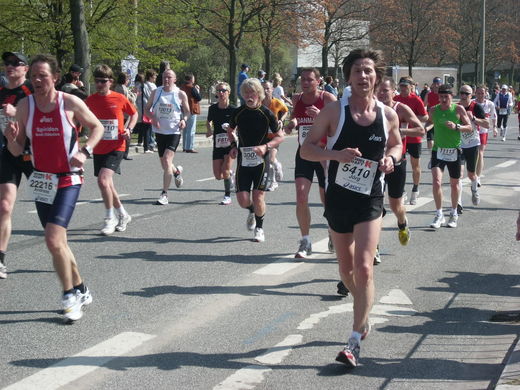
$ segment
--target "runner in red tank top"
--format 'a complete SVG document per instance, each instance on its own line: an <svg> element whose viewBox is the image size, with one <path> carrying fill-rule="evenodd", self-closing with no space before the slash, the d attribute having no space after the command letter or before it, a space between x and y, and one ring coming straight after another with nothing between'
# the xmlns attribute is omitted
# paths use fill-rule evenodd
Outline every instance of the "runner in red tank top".
<svg viewBox="0 0 520 390"><path fill-rule="evenodd" d="M36 201L37 212L45 231L45 240L53 259L53 264L63 287L63 296L62 301L65 320L69 322L82 318L82 306L92 302L92 295L82 281L75 258L67 242L67 227L75 207L82 181L80 177L86 159L102 136L103 126L88 109L81 99L69 94L63 94L56 91L55 87L59 74L58 64L55 58L47 55L37 55L31 62L31 81L34 87L34 94L20 101L17 108L16 122L9 122L5 133L10 151L15 157L22 154L27 136L32 139L33 162L36 169L30 177L29 183ZM76 128L72 124L75 120L90 129L90 135L86 145L78 151Z"/></svg>
<svg viewBox="0 0 520 390"><path fill-rule="evenodd" d="M430 90L426 95L424 99L424 104L429 112L430 108L440 103L438 91L439 87L442 83L441 77L434 77ZM427 147L431 150L433 146L434 132L433 126L427 133Z"/></svg>
<svg viewBox="0 0 520 390"><path fill-rule="evenodd" d="M295 160L296 212L298 223L300 228L301 236L298 249L294 258L304 258L308 256L312 253L312 249L311 240L309 235L310 231L311 216L308 204L308 196L315 172L318 179L320 191L320 197L323 204L325 193L325 178L323 166L320 162L316 162L305 160L300 157L300 148L308 134L316 117L324 106L338 99L331 93L318 90L320 75L319 71L313 67L308 69L303 69L301 73L301 81L302 93L293 95L292 100L294 109L292 113L291 118L285 129L286 134L290 134L295 127L298 132L298 141L299 145L296 153ZM322 142L323 146L326 144Z"/></svg>

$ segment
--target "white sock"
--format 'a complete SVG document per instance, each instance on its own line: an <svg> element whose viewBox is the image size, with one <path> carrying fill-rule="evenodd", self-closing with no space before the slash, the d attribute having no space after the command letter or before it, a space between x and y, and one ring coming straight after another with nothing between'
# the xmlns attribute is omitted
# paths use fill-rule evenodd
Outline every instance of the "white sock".
<svg viewBox="0 0 520 390"><path fill-rule="evenodd" d="M311 242L310 240L310 236L308 235L304 235L306 236L302 236L302 239L306 240L307 242Z"/></svg>
<svg viewBox="0 0 520 390"><path fill-rule="evenodd" d="M451 215L456 216L458 216L457 208L452 208L451 213Z"/></svg>
<svg viewBox="0 0 520 390"><path fill-rule="evenodd" d="M472 191L476 191L477 189L477 185L478 179L475 180L471 182L471 187Z"/></svg>
<svg viewBox="0 0 520 390"><path fill-rule="evenodd" d="M106 218L110 218L110 219L114 218L114 209L112 208L108 209L106 209L105 219Z"/></svg>
<svg viewBox="0 0 520 390"><path fill-rule="evenodd" d="M124 208L122 204L121 207L116 209L117 214L122 216L127 214L126 210Z"/></svg>
<svg viewBox="0 0 520 390"><path fill-rule="evenodd" d="M440 217L443 215L442 209L437 209L436 211L436 215Z"/></svg>
<svg viewBox="0 0 520 390"><path fill-rule="evenodd" d="M354 330L351 334L350 338L355 338L358 343L361 343L361 333L355 331Z"/></svg>

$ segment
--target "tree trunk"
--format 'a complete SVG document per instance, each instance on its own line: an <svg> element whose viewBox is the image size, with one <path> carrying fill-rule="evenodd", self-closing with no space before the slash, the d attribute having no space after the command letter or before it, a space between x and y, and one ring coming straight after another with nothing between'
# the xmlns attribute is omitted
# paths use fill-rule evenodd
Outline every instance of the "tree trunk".
<svg viewBox="0 0 520 390"><path fill-rule="evenodd" d="M268 43L265 47L264 45L264 55L265 69L264 69L266 73L265 79L268 80L271 73L271 49L269 44Z"/></svg>
<svg viewBox="0 0 520 390"><path fill-rule="evenodd" d="M74 62L82 67L84 71L81 76L81 79L88 93L90 92L90 67L91 63L89 38L86 26L83 0L70 0L71 18L71 27L74 39Z"/></svg>
<svg viewBox="0 0 520 390"><path fill-rule="evenodd" d="M237 105L237 88L236 90L237 82L236 76L237 60L237 50L234 45L230 45L229 54L229 82L231 90L230 101L233 104Z"/></svg>
<svg viewBox="0 0 520 390"><path fill-rule="evenodd" d="M327 74L328 76L328 45L327 43L322 46L321 55L322 53L322 63L321 74L324 78Z"/></svg>

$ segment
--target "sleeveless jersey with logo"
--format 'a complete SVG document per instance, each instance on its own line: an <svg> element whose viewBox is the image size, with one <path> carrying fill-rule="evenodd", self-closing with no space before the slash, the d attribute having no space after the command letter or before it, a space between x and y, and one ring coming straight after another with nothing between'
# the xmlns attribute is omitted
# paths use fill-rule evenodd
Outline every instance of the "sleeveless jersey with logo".
<svg viewBox="0 0 520 390"><path fill-rule="evenodd" d="M30 141L33 164L36 170L49 173L62 174L81 171L79 168L70 166L70 160L72 156L78 152L78 135L77 130L67 116L64 107L63 91L57 93L55 108L50 112L46 113L39 110L35 102L33 95L29 95L29 113L26 128L26 134ZM69 186L82 183L82 176L78 175L59 176L59 181L58 188L68 187Z"/></svg>
<svg viewBox="0 0 520 390"><path fill-rule="evenodd" d="M297 127L298 133L299 145L301 145L303 140L312 126L315 119L306 114L306 108L311 106L315 106L321 111L325 105L324 98L324 93L325 92L321 91L317 100L309 104L305 104L302 100L302 95L301 93L294 107L293 113L293 117L297 120Z"/></svg>
<svg viewBox="0 0 520 390"><path fill-rule="evenodd" d="M19 100L32 94L30 82L26 81L22 85L15 88L11 89L4 87L0 87L0 130L2 133L2 137L6 126L8 118L5 115L2 106L9 104L16 106ZM5 138L3 145L7 145Z"/></svg>
<svg viewBox="0 0 520 390"><path fill-rule="evenodd" d="M469 148L474 147L480 145L479 126L475 123L471 121L472 131L470 132L461 132L461 148ZM468 107L464 107L467 112L472 111L474 118L482 119L483 110L475 101L471 101L470 105Z"/></svg>
<svg viewBox="0 0 520 390"><path fill-rule="evenodd" d="M461 144L461 135L459 131L452 130L445 125L445 121L450 121L456 124L460 124L460 120L457 116L456 109L457 104L453 104L446 110L441 110L439 104L433 108L433 116L432 120L435 128L434 139L434 144L431 150L437 151L439 147L442 148L459 148Z"/></svg>
<svg viewBox="0 0 520 390"><path fill-rule="evenodd" d="M370 125L364 126L357 124L352 117L347 99L340 99L341 104L340 117L336 131L333 137L327 137L327 149L332 150L341 150L347 148L358 148L362 155L362 158L378 162L384 157L388 135L388 127L384 112L384 104L380 102L376 101L376 118ZM361 194L342 187L336 183L336 177L339 165L338 161L332 160L328 162L327 173L326 204L332 208L345 209L352 207L348 202L363 199L370 197L383 197L384 174L377 168L370 195Z"/></svg>
<svg viewBox="0 0 520 390"><path fill-rule="evenodd" d="M180 88L174 87L172 91L166 92L163 87L158 87L155 93L154 100L151 109L152 111L158 119L160 128L152 126L153 132L166 135L176 134L180 134L179 124L181 116L181 103L179 95Z"/></svg>

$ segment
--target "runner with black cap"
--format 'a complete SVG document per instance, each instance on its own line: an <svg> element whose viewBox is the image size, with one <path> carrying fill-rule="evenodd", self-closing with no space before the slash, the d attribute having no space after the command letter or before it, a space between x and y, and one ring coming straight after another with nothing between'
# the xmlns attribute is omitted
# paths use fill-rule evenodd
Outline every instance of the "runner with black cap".
<svg viewBox="0 0 520 390"><path fill-rule="evenodd" d="M13 120L16 115L16 106L18 101L32 93L32 88L28 80L26 80L26 74L29 68L28 64L28 60L26 56L17 52L4 52L2 58L5 68L5 72L8 82L7 86L0 89L0 125L2 144L2 148L0 160L0 278L7 278L7 269L5 263L6 252L11 233L11 217L16 199L17 195L17 189L21 181L22 173L28 178L33 169L30 157L28 145L25 146L24 154L18 157L14 157L7 148L7 139L3 136L8 121Z"/></svg>

